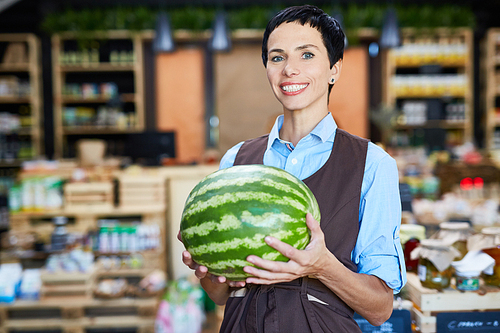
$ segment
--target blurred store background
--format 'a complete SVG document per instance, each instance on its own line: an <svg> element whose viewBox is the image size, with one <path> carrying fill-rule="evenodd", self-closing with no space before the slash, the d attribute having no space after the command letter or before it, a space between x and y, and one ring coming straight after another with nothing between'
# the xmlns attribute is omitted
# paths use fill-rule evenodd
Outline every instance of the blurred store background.
<svg viewBox="0 0 500 333"><path fill-rule="evenodd" d="M267 133L282 109L269 88L260 54L263 30L270 17L285 6L303 4L299 1L173 0L0 0L0 332L142 332L217 332L223 309L211 303L180 259L183 248L176 237L186 196L201 178L216 170L223 152L240 141ZM398 162L403 213L401 239L407 260L408 284L395 298L394 316L377 330L358 317L364 332L450 332L454 322L462 322L462 332L475 332L480 322L485 333L500 331L500 0L471 1L316 1L308 1L340 20L348 38L342 75L331 95L329 107L339 127L383 146Z"/></svg>

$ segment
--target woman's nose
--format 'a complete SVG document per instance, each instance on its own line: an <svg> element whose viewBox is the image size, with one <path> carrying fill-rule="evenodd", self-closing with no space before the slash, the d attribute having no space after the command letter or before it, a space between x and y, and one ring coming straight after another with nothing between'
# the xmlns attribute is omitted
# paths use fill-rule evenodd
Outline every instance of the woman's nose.
<svg viewBox="0 0 500 333"><path fill-rule="evenodd" d="M288 60L285 65L283 69L283 75L290 77L293 76L298 75L300 72L299 67L297 63L291 60Z"/></svg>

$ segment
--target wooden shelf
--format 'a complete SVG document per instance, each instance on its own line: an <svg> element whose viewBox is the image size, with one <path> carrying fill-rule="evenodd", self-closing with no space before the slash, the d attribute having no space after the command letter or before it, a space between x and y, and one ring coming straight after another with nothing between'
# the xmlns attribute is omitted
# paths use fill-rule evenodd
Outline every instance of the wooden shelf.
<svg viewBox="0 0 500 333"><path fill-rule="evenodd" d="M103 277L130 277L137 276L144 277L153 272L155 270L151 268L140 268L138 269L125 269L103 270L97 270L96 273L97 276L102 278Z"/></svg>
<svg viewBox="0 0 500 333"><path fill-rule="evenodd" d="M140 132L140 129L129 128L125 129L114 128L104 127L95 127L91 126L87 127L82 126L80 127L63 127L63 135L79 135L102 134L118 134L135 133Z"/></svg>
<svg viewBox="0 0 500 333"><path fill-rule="evenodd" d="M0 131L0 134L5 135L20 135L25 136L32 135L32 129L30 128L21 128L17 130L13 130L8 132L4 132Z"/></svg>
<svg viewBox="0 0 500 333"><path fill-rule="evenodd" d="M423 98L465 98L467 94L438 94L431 93L427 94L395 94L395 97L399 99Z"/></svg>
<svg viewBox="0 0 500 333"><path fill-rule="evenodd" d="M155 30L146 30L139 32L132 32L129 30L106 30L104 31L96 31L92 32L92 37L95 37L97 39L129 39L135 36L141 38L146 35L153 35ZM62 32L57 35L57 38L61 40L76 40L79 36L79 32L69 31L65 31L67 32Z"/></svg>
<svg viewBox="0 0 500 333"><path fill-rule="evenodd" d="M9 332L21 330L20 331L40 329L41 326L45 329L55 329L66 332L75 331L75 327L79 328L78 332L84 332L91 329L119 328L128 329L132 327L145 332L153 332L155 320L155 318L142 318L130 315L131 316L112 316L71 319L27 319L9 320L4 326ZM145 327L149 329L144 331ZM80 299L76 299L79 303ZM72 301L68 299L67 301Z"/></svg>
<svg viewBox="0 0 500 333"><path fill-rule="evenodd" d="M29 63L25 63L27 64L0 64L0 72L29 72L31 68Z"/></svg>
<svg viewBox="0 0 500 333"><path fill-rule="evenodd" d="M0 257L2 261L3 262L7 261L10 259L20 259L41 260L46 260L49 255L48 253L44 252L37 251L31 250L25 250L21 251L1 251L0 253Z"/></svg>
<svg viewBox="0 0 500 333"><path fill-rule="evenodd" d="M17 300L11 304L0 304L0 315L2 319L0 326L2 332L34 330L45 329L55 329L64 332L84 332L91 329L112 329L119 332L119 328L134 328L139 332L154 332L155 317L159 301L158 297L138 298L95 299L79 297L66 297L60 296L37 301L25 300ZM37 313L37 310L54 310L54 317L48 318L42 313Z"/></svg>
<svg viewBox="0 0 500 333"><path fill-rule="evenodd" d="M111 252L107 252L93 251L93 252L96 257L102 256L117 255L115 256L131 255L137 253L141 254L145 254L148 253L153 255L158 254L160 252L154 249L148 249L150 250L132 251L127 251ZM122 269L117 269L114 271L125 271ZM105 271L104 269L101 271ZM143 268L140 269L144 270Z"/></svg>
<svg viewBox="0 0 500 333"><path fill-rule="evenodd" d="M29 97L25 97L5 96L0 96L0 104L26 104L31 103L32 99Z"/></svg>
<svg viewBox="0 0 500 333"><path fill-rule="evenodd" d="M165 211L165 205L150 205L147 209L143 209L140 207L116 207L109 209L101 207L83 207L79 209L66 209L50 211L32 212L11 213L13 217L42 218L48 218L58 216L118 216L139 215L155 213L160 213Z"/></svg>
<svg viewBox="0 0 500 333"><path fill-rule="evenodd" d="M96 98L89 98L75 97L67 96L63 95L62 98L61 103L64 104L88 104L92 103L101 104L107 103L113 100L113 99L102 97L97 96ZM120 94L119 99L119 101L132 103L136 101L136 99L135 94L131 93L129 94Z"/></svg>
<svg viewBox="0 0 500 333"><path fill-rule="evenodd" d="M70 220L65 227L69 233L87 234L91 230L99 229L101 219L108 219L117 220L125 224L131 223L154 227L158 232L158 242L155 248L137 251L143 258L140 269L117 269L109 272L96 268L100 276L145 276L155 269L167 272L166 233L166 203L159 202L148 206L130 205L124 206L80 205L67 206L62 209L46 211L23 211L10 214L10 230L14 233L35 233L42 238L50 237L54 230L53 217L64 216ZM113 256L132 255L131 251L101 254L108 256ZM6 252L0 253L4 258L15 259L15 253ZM101 256L100 252L95 252L95 258Z"/></svg>
<svg viewBox="0 0 500 333"><path fill-rule="evenodd" d="M383 60L382 70L383 84L382 89L383 103L389 107L396 108L405 100L438 98L447 103L446 98L458 99L460 104L464 104L467 118L462 122L431 121L421 125L395 126L395 129L430 128L440 128L448 130L458 130L462 132L456 137L460 137L460 142L448 142L452 144L459 144L472 141L473 135L474 103L473 74L473 31L469 28L457 28L453 29L445 28L422 29L410 28L405 28L401 30L404 49L383 50L381 55ZM444 88L441 84L435 86L435 90L425 90L430 87L418 86L419 79L432 74L411 74L416 80L415 85L408 86L404 85L395 87L393 79L400 75L404 76L405 74L397 74L398 69L418 68L426 65L438 65L444 68L458 68L457 87L447 88L448 82ZM459 46L454 54L450 56L447 49L442 46L447 44ZM421 42L423 46L429 46L429 51L433 58L426 59L423 49L419 46Z"/></svg>
<svg viewBox="0 0 500 333"><path fill-rule="evenodd" d="M13 131L12 134L17 134L29 137L34 156L37 157L43 154L43 127L42 123L43 113L42 82L41 43L39 39L35 34L29 33L6 33L0 35L0 43L6 47L6 54L11 43L19 43L25 46L26 59L14 58L13 61L24 61L21 63L0 63L0 73L8 73L9 76L15 76L29 82L30 94L26 96L0 96L0 104L12 104L20 106L26 104L29 106L31 114L31 126L17 131ZM8 167L20 165L22 160L15 160L11 163L0 162L0 167ZM11 54L11 58L16 57Z"/></svg>
<svg viewBox="0 0 500 333"><path fill-rule="evenodd" d="M81 307L96 306L106 305L109 306L125 306L142 305L140 306L155 305L158 301L154 298L146 298L142 299L134 298L122 298L118 299L88 299L79 301L78 304L72 304L75 306L83 306ZM18 300L11 304L1 304L0 307L5 308L13 309L26 308L40 308L56 306L63 306L60 301L52 299L47 299L45 300ZM69 303L67 306L71 306Z"/></svg>
<svg viewBox="0 0 500 333"><path fill-rule="evenodd" d="M448 63L432 62L412 63L412 64L396 62L396 66L399 68L419 68L423 66L435 65L439 65L443 68L463 68L467 66L467 62L463 62L452 64Z"/></svg>
<svg viewBox="0 0 500 333"><path fill-rule="evenodd" d="M14 159L16 160L8 161L0 161L0 168L14 168L21 167L23 162L27 161L28 160L20 159Z"/></svg>
<svg viewBox="0 0 500 333"><path fill-rule="evenodd" d="M432 120L422 124L414 125L408 124L410 125L396 125L395 128L398 129L405 129L426 128L434 128L457 129L465 129L465 128L470 125L468 124L463 121L459 122L455 122L443 120Z"/></svg>
<svg viewBox="0 0 500 333"><path fill-rule="evenodd" d="M98 63L100 64L86 66L82 65L61 65L58 69L62 72L113 72L134 71L135 69L134 64L124 64Z"/></svg>
<svg viewBox="0 0 500 333"><path fill-rule="evenodd" d="M498 46L497 43L497 39L500 38L500 28L489 28L486 34L486 37L481 45L483 57L482 56L481 62L483 65L481 69L481 79L485 89L482 100L485 111L486 110L483 124L485 127L485 146L487 151L491 151L495 150L494 137L500 123L497 119L496 110L500 105L496 104L497 97L500 96L500 82L497 82L497 78L500 73L497 67L500 63L500 57L497 53Z"/></svg>
<svg viewBox="0 0 500 333"><path fill-rule="evenodd" d="M87 37L107 41L120 40L132 46L129 51L133 53L134 62L126 63L94 62L95 63L75 64L61 63L60 57L64 49L64 43L68 41L74 41L78 39L78 35L71 32L64 32L52 36L54 111L55 158L64 158L63 153L72 150L67 148L71 141L66 139L67 136L76 135L115 135L142 132L145 127L145 91L143 53L144 42L154 35L154 31L146 31L132 32L124 30L117 30L113 31L106 31L94 32ZM121 92L124 87L120 86L121 82L116 79L120 101L127 104L126 113L133 112L133 117L128 118L132 127L120 128L116 127L84 126L69 127L64 125L63 121L64 107L69 106L75 106L89 104L96 105L109 103L110 99L101 97L93 98L82 98L63 95L63 91L66 83L66 77L68 73L76 73L72 75L76 81L80 72L82 77L88 78L88 74L97 73L119 73L131 73L133 77L133 91L127 90L127 94ZM70 81L74 83L86 83L89 79L80 82Z"/></svg>

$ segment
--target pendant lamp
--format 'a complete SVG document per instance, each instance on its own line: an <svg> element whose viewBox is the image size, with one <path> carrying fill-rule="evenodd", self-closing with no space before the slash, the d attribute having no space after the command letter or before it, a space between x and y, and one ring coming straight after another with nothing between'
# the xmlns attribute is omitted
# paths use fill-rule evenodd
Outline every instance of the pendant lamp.
<svg viewBox="0 0 500 333"><path fill-rule="evenodd" d="M397 47L401 45L401 41L398 22L396 10L392 7L386 10L380 39L379 43L381 48L392 48Z"/></svg>
<svg viewBox="0 0 500 333"><path fill-rule="evenodd" d="M229 52L231 49L231 38L230 38L227 26L226 17L225 12L219 11L216 15L213 27L213 34L209 41L209 49L213 51L222 52Z"/></svg>
<svg viewBox="0 0 500 333"><path fill-rule="evenodd" d="M175 46L173 37L173 33L170 25L170 21L168 15L162 12L163 13L158 14L156 25L155 36L153 43L153 48L154 52L159 53L166 53L175 51Z"/></svg>

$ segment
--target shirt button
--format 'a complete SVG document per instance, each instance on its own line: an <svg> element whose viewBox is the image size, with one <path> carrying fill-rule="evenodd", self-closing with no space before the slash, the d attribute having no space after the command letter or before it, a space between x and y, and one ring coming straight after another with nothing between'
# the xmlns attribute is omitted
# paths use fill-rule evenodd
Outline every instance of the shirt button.
<svg viewBox="0 0 500 333"><path fill-rule="evenodd" d="M298 162L296 158L293 158L291 162L292 162L293 165L297 164L297 162Z"/></svg>

